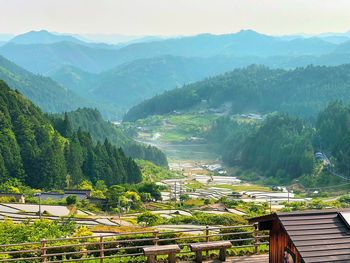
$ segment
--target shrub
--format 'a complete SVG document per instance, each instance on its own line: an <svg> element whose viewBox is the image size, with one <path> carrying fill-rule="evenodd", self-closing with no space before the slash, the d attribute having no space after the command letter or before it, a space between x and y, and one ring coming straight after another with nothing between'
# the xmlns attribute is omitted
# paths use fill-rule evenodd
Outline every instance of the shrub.
<svg viewBox="0 0 350 263"><path fill-rule="evenodd" d="M68 206L77 204L78 203L78 199L76 195L69 195L66 199L66 203Z"/></svg>
<svg viewBox="0 0 350 263"><path fill-rule="evenodd" d="M160 215L151 213L152 212L147 212L140 214L137 218L137 222L143 224L145 224L147 226L153 226L161 223L162 221L162 219Z"/></svg>

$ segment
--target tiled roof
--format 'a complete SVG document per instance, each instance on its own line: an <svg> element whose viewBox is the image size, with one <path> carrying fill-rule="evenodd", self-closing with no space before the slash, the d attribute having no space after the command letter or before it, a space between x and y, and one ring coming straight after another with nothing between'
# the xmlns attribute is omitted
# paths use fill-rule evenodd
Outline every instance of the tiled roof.
<svg viewBox="0 0 350 263"><path fill-rule="evenodd" d="M315 212L300 213L294 214L279 214L278 217L283 226L305 262L305 263L318 262L350 262L350 231L339 215L337 210L322 210Z"/></svg>
<svg viewBox="0 0 350 263"><path fill-rule="evenodd" d="M339 212L350 212L349 209L331 209L327 210L319 210L290 213L281 213L254 219L252 221L259 222L278 219L299 252L305 263L326 262L350 262L350 230L339 214Z"/></svg>

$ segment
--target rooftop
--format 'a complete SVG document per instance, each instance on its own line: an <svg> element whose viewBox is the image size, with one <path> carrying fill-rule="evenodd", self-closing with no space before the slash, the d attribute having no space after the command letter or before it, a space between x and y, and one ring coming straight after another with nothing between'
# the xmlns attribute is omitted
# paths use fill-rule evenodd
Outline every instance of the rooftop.
<svg viewBox="0 0 350 263"><path fill-rule="evenodd" d="M340 215L341 212L350 212L350 209L331 209L327 210L318 210L289 213L278 213L252 219L251 222L259 222L262 228L267 227L272 220L278 220L287 233L302 257L305 263L324 262L350 262L350 230L345 222Z"/></svg>

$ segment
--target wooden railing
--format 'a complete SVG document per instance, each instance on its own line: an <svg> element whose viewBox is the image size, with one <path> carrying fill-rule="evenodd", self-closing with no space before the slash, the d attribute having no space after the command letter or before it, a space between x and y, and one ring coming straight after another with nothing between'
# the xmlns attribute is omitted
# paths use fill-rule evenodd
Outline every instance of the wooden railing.
<svg viewBox="0 0 350 263"><path fill-rule="evenodd" d="M232 242L233 246L232 251L246 248L252 253L258 253L260 246L269 245L268 236L260 232L255 225L242 225L244 226L212 227L207 226L203 229L194 229L170 232L163 232L155 231L124 233L110 235L66 238L45 240L38 242L0 245L0 262L49 262L53 263L70 262L99 262L103 263L105 259L129 257L143 257L142 248L153 245L178 244L182 249L179 255L192 253L188 248L189 243L202 242L208 242L218 240L228 240Z"/></svg>

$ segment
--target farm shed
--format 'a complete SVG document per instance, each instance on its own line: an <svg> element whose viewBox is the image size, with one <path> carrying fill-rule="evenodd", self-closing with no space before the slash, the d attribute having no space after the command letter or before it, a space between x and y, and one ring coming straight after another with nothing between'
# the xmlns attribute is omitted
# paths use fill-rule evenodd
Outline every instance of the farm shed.
<svg viewBox="0 0 350 263"><path fill-rule="evenodd" d="M331 209L327 210L318 210L287 213L277 213L251 219L249 223L258 223L259 230L270 230L270 248L269 253L270 263L303 263L326 262L350 262L350 230L349 226L350 218L350 209Z"/></svg>

